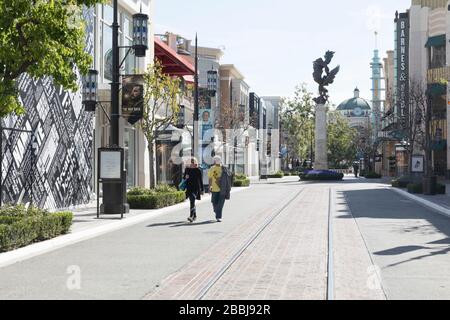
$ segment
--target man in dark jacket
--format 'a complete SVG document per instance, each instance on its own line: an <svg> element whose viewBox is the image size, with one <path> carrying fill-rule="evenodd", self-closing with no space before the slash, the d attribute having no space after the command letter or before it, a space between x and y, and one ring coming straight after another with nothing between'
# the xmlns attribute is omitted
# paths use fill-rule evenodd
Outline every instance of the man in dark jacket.
<svg viewBox="0 0 450 320"><path fill-rule="evenodd" d="M354 174L357 179L359 172L360 167L359 169L359 164L358 162L354 162L353 165Z"/></svg>

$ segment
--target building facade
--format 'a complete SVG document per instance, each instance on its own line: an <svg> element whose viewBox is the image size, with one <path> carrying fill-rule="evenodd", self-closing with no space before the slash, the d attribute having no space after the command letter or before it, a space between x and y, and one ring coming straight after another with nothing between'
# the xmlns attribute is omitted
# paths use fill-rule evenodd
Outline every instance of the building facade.
<svg viewBox="0 0 450 320"><path fill-rule="evenodd" d="M450 20L449 1L443 0L412 0L410 9L402 13L396 13L395 22L395 42L393 64L389 55L385 64L388 68L393 69L393 80L386 84L394 94L393 100L387 95L387 103L391 105L386 109L383 119L383 130L385 137L391 140L384 152L387 156L383 165L383 172L393 175L393 163L395 163L395 170L397 175L406 174L409 169L409 161L405 147L405 138L403 130L407 126L410 113L415 112L409 108L414 103L410 93L417 95L418 91L426 97L426 105L431 108L430 131L432 155L432 169L435 174L442 177L448 177L450 170L450 150L448 146L449 134L449 115L447 111L449 102L448 90L450 74L449 62L450 58L450 45L449 41L450 29ZM412 153L423 156L424 150L417 145ZM395 143L395 160L392 148ZM389 75L392 79L392 70L388 70Z"/></svg>
<svg viewBox="0 0 450 320"><path fill-rule="evenodd" d="M2 120L2 192L4 203L30 203L48 209L66 208L87 203L96 198L95 181L97 160L96 149L107 145L109 138L109 124L102 110L98 108L95 112L86 112L82 104L81 90L81 76L79 82L80 88L79 92L70 92L55 86L49 78L33 79L24 73L18 81L20 99L26 110L26 114L22 117L10 116ZM112 56L112 27L113 11L111 5L105 4L83 9L83 17L86 23L86 49L94 58L93 68L99 70L99 95L101 101L110 101L110 91ZM148 185L148 160L144 138L140 130L121 121L121 139L126 155L125 166L128 171L128 185ZM152 31L152 0L144 0L139 4L131 0L120 0L120 46L132 45L132 15L141 11L149 15L149 26ZM153 36L149 32L149 47L146 58L137 58L130 54L124 64L123 74L133 74L142 72L153 59ZM104 102L105 109L109 112L109 103ZM125 49L121 53L125 58Z"/></svg>

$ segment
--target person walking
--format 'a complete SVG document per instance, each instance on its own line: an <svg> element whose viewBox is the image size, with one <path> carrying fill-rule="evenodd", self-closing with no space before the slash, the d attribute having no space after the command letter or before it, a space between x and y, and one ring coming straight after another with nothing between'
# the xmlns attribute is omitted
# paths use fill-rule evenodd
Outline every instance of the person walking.
<svg viewBox="0 0 450 320"><path fill-rule="evenodd" d="M202 176L202 173L198 166L198 162L196 158L192 157L184 173L183 178L186 182L186 197L190 202L190 215L188 221L192 223L197 219L196 204L196 200L201 200L201 197L204 193L204 188Z"/></svg>
<svg viewBox="0 0 450 320"><path fill-rule="evenodd" d="M356 179L357 178L359 173L359 164L358 162L354 162L353 164L353 168Z"/></svg>
<svg viewBox="0 0 450 320"><path fill-rule="evenodd" d="M212 202L215 215L217 222L221 222L222 220L223 206L224 208L225 201L230 199L231 185L231 175L227 167L222 166L222 161L221 157L217 156L214 159L214 166L209 170L208 174L210 190L212 194L211 200Z"/></svg>

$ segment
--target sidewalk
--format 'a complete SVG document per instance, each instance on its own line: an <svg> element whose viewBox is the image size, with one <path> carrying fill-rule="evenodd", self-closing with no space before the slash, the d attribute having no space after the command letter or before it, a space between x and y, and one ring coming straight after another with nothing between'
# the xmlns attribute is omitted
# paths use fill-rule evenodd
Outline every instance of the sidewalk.
<svg viewBox="0 0 450 320"><path fill-rule="evenodd" d="M441 214L450 217L450 181L444 181L439 182L446 185L446 195L437 195L433 196L420 194L412 194L408 193L406 189L393 188L391 185L392 178L388 177L384 177L381 179L375 180L382 184L385 184L390 189L408 198L436 211ZM371 180L366 180L369 182Z"/></svg>
<svg viewBox="0 0 450 320"><path fill-rule="evenodd" d="M130 210L129 214L124 215L124 219L120 219L120 215L101 215L97 220L96 207L96 201L87 205L70 210L74 213L73 223L69 234L60 236L49 240L33 244L8 252L0 253L0 268L40 255L80 242L135 225L145 221L151 219L180 210L185 209L187 218L189 210L189 202L187 201L173 206L160 209L148 210ZM205 194L197 204L208 203L211 198L210 194ZM250 189L251 187L245 188L233 188L231 192L233 194Z"/></svg>

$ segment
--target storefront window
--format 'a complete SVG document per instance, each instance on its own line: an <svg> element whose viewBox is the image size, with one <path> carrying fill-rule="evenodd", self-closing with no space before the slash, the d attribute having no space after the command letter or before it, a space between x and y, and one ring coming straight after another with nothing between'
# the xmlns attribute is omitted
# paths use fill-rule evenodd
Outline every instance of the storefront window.
<svg viewBox="0 0 450 320"><path fill-rule="evenodd" d="M124 153L125 161L125 168L127 172L127 188L133 188L136 184L135 177L136 179L136 147L135 128L125 128L124 133L124 145L125 155Z"/></svg>
<svg viewBox="0 0 450 320"><path fill-rule="evenodd" d="M108 80L112 80L112 28L108 25L104 23L102 25L102 50L103 56L102 54L103 64L102 62L103 68L103 75L104 79Z"/></svg>
<svg viewBox="0 0 450 320"><path fill-rule="evenodd" d="M182 166L174 163L172 159L172 152L175 144L171 142L162 140L157 142L156 156L157 162L156 161L157 169L157 184L166 184L174 186L178 186L181 181L182 170Z"/></svg>
<svg viewBox="0 0 450 320"><path fill-rule="evenodd" d="M109 4L105 4L103 7L103 17L102 15L103 20L109 24L112 24L114 19L114 12L113 7Z"/></svg>

